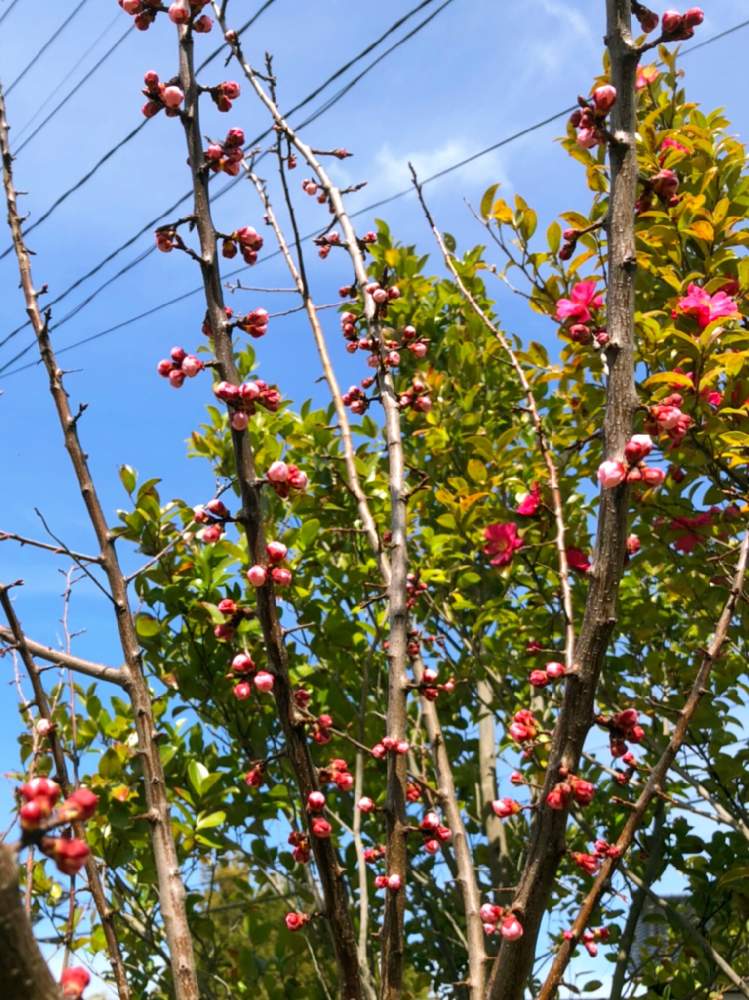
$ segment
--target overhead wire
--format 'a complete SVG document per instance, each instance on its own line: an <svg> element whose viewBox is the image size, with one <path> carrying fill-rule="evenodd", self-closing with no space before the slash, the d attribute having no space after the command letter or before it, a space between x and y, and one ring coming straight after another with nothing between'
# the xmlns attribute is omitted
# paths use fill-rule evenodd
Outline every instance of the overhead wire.
<svg viewBox="0 0 749 1000"><path fill-rule="evenodd" d="M432 174L419 182L423 187L457 170L570 114L578 105L573 105L520 130ZM115 332L174 305L200 292L202 285L196 287L169 300L158 304L139 314L57 350L57 355L62 354ZM689 47L680 53L680 58L723 39L744 28L749 27L749 18L701 42ZM409 186L351 213L351 217L355 218L373 211L413 193L413 187ZM11 365L33 347L33 343L0 368L0 375L10 376L37 366L41 361L30 362L7 372ZM91 296L87 302L101 290L151 253L153 247L124 268ZM243 266L226 273L223 278L228 279L244 272L247 268ZM257 263L263 263L278 256L280 251L276 250L261 258ZM219 195L235 185L241 178L236 178L219 193ZM308 241L318 234L316 230L305 235L303 241ZM57 326L67 319L63 318Z"/></svg>
<svg viewBox="0 0 749 1000"><path fill-rule="evenodd" d="M6 9L0 16L0 26L10 14L20 0L13 0Z"/></svg>
<svg viewBox="0 0 749 1000"><path fill-rule="evenodd" d="M30 225L24 231L24 236L28 235L47 220L69 197L77 192L89 182L101 168L119 151L132 141L151 120L143 118L138 125L102 155L98 161L78 180L58 196L52 204ZM258 18L277 0L265 0L261 7L236 31L239 37L258 20ZM208 55L195 71L200 72L208 66L225 48L224 42ZM4 259L13 251L13 247L10 243L0 255L0 260ZM5 344L5 339L0 344Z"/></svg>
<svg viewBox="0 0 749 1000"><path fill-rule="evenodd" d="M46 126L79 91L90 82L95 73L99 70L133 31L133 27L129 26L99 59L57 104L32 132L14 149L14 155L18 156L43 130ZM83 61L109 29L105 29L99 39L89 47L73 68L65 79L67 79ZM18 134L19 138L33 123L39 112L36 114Z"/></svg>
<svg viewBox="0 0 749 1000"><path fill-rule="evenodd" d="M73 291L99 271L146 233L151 231L163 218L172 214L191 196L193 190L189 190L159 215L149 220L133 235L48 303L50 308L62 301ZM299 124L299 129L309 125L339 101L369 72L385 57L424 28L446 7L455 0L444 0L443 4L415 26L407 35L390 46L361 73L343 88L320 108ZM121 269L117 274L100 285L83 301L77 305L50 328L50 332L67 323L104 290L155 251L153 244L148 250L140 254ZM392 32L392 26L345 65L349 68ZM33 348L35 342L30 342L0 368L0 375ZM213 195L215 202L242 181L242 177L238 176L226 184ZM30 324L26 320L7 334L0 342L1 348ZM418 6L394 23L401 25L414 14L435 0L423 0ZM251 149L274 130L271 125L248 143L246 148ZM345 70L341 67L313 92L317 94ZM289 115L305 106L309 101L309 95L290 110Z"/></svg>
<svg viewBox="0 0 749 1000"><path fill-rule="evenodd" d="M10 95L15 88L25 77L30 70L35 66L42 56L53 43L60 38L66 27L70 25L78 15L89 2L89 0L81 0L77 7L63 21L53 32L38 50L24 68L5 90L6 97Z"/></svg>

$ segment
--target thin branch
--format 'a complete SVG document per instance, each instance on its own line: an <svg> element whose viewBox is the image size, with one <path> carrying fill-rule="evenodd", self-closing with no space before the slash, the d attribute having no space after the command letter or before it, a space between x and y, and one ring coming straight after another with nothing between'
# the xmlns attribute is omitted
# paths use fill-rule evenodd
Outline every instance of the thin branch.
<svg viewBox="0 0 749 1000"><path fill-rule="evenodd" d="M8 540L17 542L22 546L29 546L52 552L59 555L67 555L77 562L89 562L97 564L101 564L101 558L97 556L92 556L76 552L62 545L53 545L33 539L22 536L13 532L0 531L0 542Z"/></svg>
<svg viewBox="0 0 749 1000"><path fill-rule="evenodd" d="M115 548L115 535L111 532L92 478L87 456L78 437L77 418L72 413L61 370L52 349L48 328L49 312L42 317L32 276L29 253L24 242L12 174L12 160L4 100L0 93L0 147L9 224L18 265L26 308L37 339L40 356L49 377L49 386L68 453L88 516L101 551L101 564L109 584L119 638L129 677L129 691L143 772L143 786L150 819L150 833L162 915L170 954L176 1000L199 1000L199 991L185 902L185 888L181 878L157 736L149 686L142 670L140 646L127 594L127 587Z"/></svg>
<svg viewBox="0 0 749 1000"><path fill-rule="evenodd" d="M16 637L11 629L0 626L0 639L13 648L23 649L21 643L34 656L56 665L93 678L110 682L124 688L129 687L129 675L123 667L116 668L83 659L52 648L37 642L21 633L20 639ZM6 589L5 585L0 585L0 593Z"/></svg>
<svg viewBox="0 0 749 1000"><path fill-rule="evenodd" d="M731 590L716 627L712 641L705 652L689 695L681 711L668 743L631 810L630 814L616 841L617 857L607 857L603 862L596 878L584 901L571 929L571 936L562 943L537 1000L553 1000L575 945L580 938L590 919L618 864L619 859L629 848L650 804L662 789L669 770L687 735L690 724L702 698L708 691L707 686L714 663L721 654L743 585L749 553L749 531L747 531L741 544L736 570Z"/></svg>

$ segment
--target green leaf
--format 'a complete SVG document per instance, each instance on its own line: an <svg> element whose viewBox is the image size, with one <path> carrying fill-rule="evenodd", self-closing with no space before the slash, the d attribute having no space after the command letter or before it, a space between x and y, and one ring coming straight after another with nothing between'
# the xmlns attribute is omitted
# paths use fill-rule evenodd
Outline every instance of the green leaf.
<svg viewBox="0 0 749 1000"><path fill-rule="evenodd" d="M132 494L135 488L137 480L137 476L135 471L130 465L122 465L119 470L119 476L123 486L128 494Z"/></svg>
<svg viewBox="0 0 749 1000"><path fill-rule="evenodd" d="M188 765L188 780L198 795L202 794L203 783L210 773L206 767L200 762L193 760Z"/></svg>
<svg viewBox="0 0 749 1000"><path fill-rule="evenodd" d="M160 622L152 616L144 613L139 613L136 617L135 621L137 634L142 637L147 638L153 637L159 633L160 629Z"/></svg>
<svg viewBox="0 0 749 1000"><path fill-rule="evenodd" d="M226 813L222 811L217 811L206 815L202 814L197 819L196 830L201 830L218 826L223 824L226 819Z"/></svg>

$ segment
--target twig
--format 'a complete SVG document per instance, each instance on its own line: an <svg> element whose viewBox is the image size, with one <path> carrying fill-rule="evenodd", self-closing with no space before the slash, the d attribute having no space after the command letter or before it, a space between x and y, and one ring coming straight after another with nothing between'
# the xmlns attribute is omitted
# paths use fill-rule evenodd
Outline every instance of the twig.
<svg viewBox="0 0 749 1000"><path fill-rule="evenodd" d="M100 557L87 555L73 551L62 545L53 545L22 536L14 532L0 531L0 542L8 540L18 542L22 547L27 545L61 555L66 555L72 558L77 562L89 562L98 564L102 563Z"/></svg>

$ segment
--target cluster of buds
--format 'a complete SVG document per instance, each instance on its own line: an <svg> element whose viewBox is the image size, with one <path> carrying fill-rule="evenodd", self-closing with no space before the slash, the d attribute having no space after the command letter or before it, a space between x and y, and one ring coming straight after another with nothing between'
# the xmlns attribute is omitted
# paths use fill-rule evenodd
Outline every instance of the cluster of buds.
<svg viewBox="0 0 749 1000"><path fill-rule="evenodd" d="M414 607L418 599L428 590L428 586L420 577L418 573L410 571L407 575L406 586L407 600L406 605L409 610ZM426 641L434 641L433 637L432 639Z"/></svg>
<svg viewBox="0 0 749 1000"><path fill-rule="evenodd" d="M381 314L385 313L387 305L390 301L397 300L401 295L400 289L396 286L384 287L378 282L371 282L365 286L365 293L371 297Z"/></svg>
<svg viewBox="0 0 749 1000"><path fill-rule="evenodd" d="M651 33L658 25L660 20L658 14L648 8L638 0L632 0L632 13L637 19L644 33Z"/></svg>
<svg viewBox="0 0 749 1000"><path fill-rule="evenodd" d="M286 558L288 550L284 544L277 541L272 541L266 544L266 553L269 561L269 565L256 564L250 567L246 575L249 583L255 587L265 586L269 576L278 587L285 587L290 585L293 578L291 570L280 565Z"/></svg>
<svg viewBox="0 0 749 1000"><path fill-rule="evenodd" d="M424 848L428 853L433 855L438 852L442 843L449 843L452 839L452 831L446 826L441 823L438 815L435 812L431 811L424 816L419 825L419 829L424 837Z"/></svg>
<svg viewBox="0 0 749 1000"><path fill-rule="evenodd" d="M322 791L314 790L307 795L306 807L307 811L310 816L310 830L312 835L320 839L329 839L332 832L332 826L321 814L325 808L326 798Z"/></svg>
<svg viewBox="0 0 749 1000"><path fill-rule="evenodd" d="M385 889L394 893L400 890L402 884L402 880L400 875L396 873L388 875L379 875L375 877L374 883L376 888L381 889Z"/></svg>
<svg viewBox="0 0 749 1000"><path fill-rule="evenodd" d="M585 806L590 804L595 794L595 786L590 782L570 774L563 774L564 768L560 768L560 776L564 779L556 783L546 797L546 803L551 809L560 811L566 809L573 801L580 805Z"/></svg>
<svg viewBox="0 0 749 1000"><path fill-rule="evenodd" d="M394 737L384 736L382 740L374 745L371 749L372 756L378 759L383 759L388 753L392 753L404 755L408 753L410 748L409 742L404 739L398 739Z"/></svg>
<svg viewBox="0 0 749 1000"><path fill-rule="evenodd" d="M224 172L231 176L237 176L240 171L244 153L243 148L245 141L244 131L240 128L231 128L227 133L223 142L211 142L203 154L210 170L217 172Z"/></svg>
<svg viewBox="0 0 749 1000"><path fill-rule="evenodd" d="M292 854L295 862L303 865L309 863L311 855L311 848L309 838L304 832L292 831L288 837L288 843L293 847Z"/></svg>
<svg viewBox="0 0 749 1000"><path fill-rule="evenodd" d="M555 317L565 325L565 332L573 342L585 345L595 342L598 348L605 348L609 341L608 333L602 325L603 296L597 289L595 280L591 279L576 283L571 289L569 298L564 297L557 300ZM578 238L582 231L578 230L566 230L565 235L570 238L574 232Z"/></svg>
<svg viewBox="0 0 749 1000"><path fill-rule="evenodd" d="M249 653L243 652L233 656L228 677L233 680L240 678L233 689L234 696L239 700L246 700L251 696L253 688L260 694L273 692L274 684L274 676L269 672L258 668Z"/></svg>
<svg viewBox="0 0 749 1000"><path fill-rule="evenodd" d="M280 498L287 498L292 491L303 493L308 485L308 476L294 464L288 464L282 461L276 461L271 464L266 474L266 479Z"/></svg>
<svg viewBox="0 0 749 1000"><path fill-rule="evenodd" d="M414 803L420 801L422 797L421 787L413 782L408 781L406 789L406 798L409 803Z"/></svg>
<svg viewBox="0 0 749 1000"><path fill-rule="evenodd" d="M419 359L424 358L428 351L429 339L419 334L415 327L411 325L407 325L402 330L403 346Z"/></svg>
<svg viewBox="0 0 749 1000"><path fill-rule="evenodd" d="M546 664L545 668L532 670L529 675L529 682L533 687L540 688L546 687L550 683L559 680L565 676L566 672L566 667L560 662L556 661L552 661Z"/></svg>
<svg viewBox="0 0 749 1000"><path fill-rule="evenodd" d="M644 189L636 203L635 210L638 215L649 210L652 206L654 194L662 204L669 208L677 206L682 198L677 194L679 187L679 177L673 169L663 168L651 177L644 181Z"/></svg>
<svg viewBox="0 0 749 1000"><path fill-rule="evenodd" d="M152 70L144 75L144 88L143 93L147 100L142 109L143 115L147 118L153 117L163 109L167 116L176 116L180 113L179 109L184 100L184 94L181 88L174 82L167 84L161 83L158 74Z"/></svg>
<svg viewBox="0 0 749 1000"><path fill-rule="evenodd" d="M365 848L363 854L365 862L369 864L373 864L377 862L386 855L386 848L381 845L374 846L376 847Z"/></svg>
<svg viewBox="0 0 749 1000"><path fill-rule="evenodd" d="M300 930L308 924L311 918L309 915L301 912L292 911L286 914L284 920L286 928L291 932L295 932Z"/></svg>
<svg viewBox="0 0 749 1000"><path fill-rule="evenodd" d="M436 670L426 666L422 672L421 680L419 687L421 695L428 701L436 701L441 692L451 694L455 688L455 682L453 678L450 678L445 682L441 684L437 683L437 679L438 675Z"/></svg>
<svg viewBox="0 0 749 1000"><path fill-rule="evenodd" d="M501 819L505 819L511 817L520 813L522 806L515 800L511 798L504 798L495 800L491 804L491 808L495 815Z"/></svg>
<svg viewBox="0 0 749 1000"><path fill-rule="evenodd" d="M604 927L596 929L586 929L582 935L582 942L591 957L596 957L598 953L597 942L605 943L609 938L609 929ZM573 931L565 931L562 936L567 940L573 940L574 936Z"/></svg>
<svg viewBox="0 0 749 1000"><path fill-rule="evenodd" d="M205 543L215 543L222 537L225 523L231 519L230 512L219 498L214 498L204 505L198 505L193 508L193 517L194 521L205 526L198 533L199 540ZM218 606L222 613L234 613L237 609L234 602L228 599L220 602Z"/></svg>
<svg viewBox="0 0 749 1000"><path fill-rule="evenodd" d="M119 6L128 14L134 18L134 25L137 30L146 31L154 21L159 10L163 9L160 0L118 0Z"/></svg>
<svg viewBox="0 0 749 1000"><path fill-rule="evenodd" d="M220 601L217 608L220 613L225 616L225 622L214 625L214 635L217 640L229 642L233 640L238 626L243 620L254 618L254 613L251 609L239 606L234 600L226 598ZM217 541L218 538L211 536L210 541ZM207 533L208 528L202 530Z"/></svg>
<svg viewBox="0 0 749 1000"><path fill-rule="evenodd" d="M646 429L655 434L666 434L676 447L680 444L693 423L692 417L682 411L683 397L680 393L672 393L660 402L649 407L649 418L646 422Z"/></svg>
<svg viewBox="0 0 749 1000"><path fill-rule="evenodd" d="M515 941L522 937L524 932L522 925L515 914L498 905L486 903L481 906L480 913L484 931L488 935L500 934L505 940Z"/></svg>
<svg viewBox="0 0 749 1000"><path fill-rule="evenodd" d="M582 852L570 852L571 861L586 874L593 875L597 873L600 863L598 858L590 854Z"/></svg>
<svg viewBox="0 0 749 1000"><path fill-rule="evenodd" d="M253 765L244 776L244 783L250 788L260 788L264 780L266 768L265 763L261 761Z"/></svg>
<svg viewBox="0 0 749 1000"><path fill-rule="evenodd" d="M217 108L221 112L226 112L230 111L233 105L233 101L239 98L240 94L240 85L234 81L225 81L217 85L207 89L211 97Z"/></svg>
<svg viewBox="0 0 749 1000"><path fill-rule="evenodd" d="M508 728L508 734L515 742L520 743L530 742L535 739L539 731L540 726L530 710L524 709L515 713L512 722Z"/></svg>
<svg viewBox="0 0 749 1000"><path fill-rule="evenodd" d="M247 428L250 416L255 414L257 406L261 406L271 412L277 412L281 402L281 396L277 387L268 385L265 381L259 379L252 382L248 382L237 385L224 381L214 384L213 391L217 398L226 403L231 409L230 424L233 430L240 432Z"/></svg>
<svg viewBox="0 0 749 1000"><path fill-rule="evenodd" d="M577 143L584 148L591 148L606 140L605 120L607 115L616 102L617 96L616 88L609 84L605 84L595 89L590 99L578 97L579 108L574 111L570 118L570 123L577 132Z"/></svg>
<svg viewBox="0 0 749 1000"><path fill-rule="evenodd" d="M636 709L630 708L619 712L610 717L598 716L596 720L597 724L609 732L611 754L615 758L622 758L626 764L631 762L627 759L629 750L628 743L640 744L646 733L639 723L639 714Z"/></svg>
<svg viewBox="0 0 749 1000"><path fill-rule="evenodd" d="M327 195L314 180L306 178L301 182L301 186L304 193L311 197L316 197L319 204L325 204L327 201Z"/></svg>
<svg viewBox="0 0 749 1000"><path fill-rule="evenodd" d="M81 786L59 805L61 789L57 783L47 778L35 778L20 787L19 792L24 804L19 808L19 820L23 833L24 843L35 843L43 854L53 859L61 873L74 876L85 865L90 853L87 844L80 839L68 837L49 837L41 835L47 830L63 824L86 821L94 815L99 798L87 788Z"/></svg>
<svg viewBox="0 0 749 1000"><path fill-rule="evenodd" d="M70 967L63 970L61 977L60 984L64 1000L80 1000L91 979L89 972L84 967Z"/></svg>
<svg viewBox="0 0 749 1000"><path fill-rule="evenodd" d="M653 442L649 434L636 434L627 443L624 450L625 460L606 460L599 466L597 474L598 481L602 488L607 489L616 488L626 481L630 482L639 481L650 487L660 486L665 481L665 473L662 469L655 467L647 467L644 463L644 459L651 453L653 446Z"/></svg>
<svg viewBox="0 0 749 1000"><path fill-rule="evenodd" d="M318 779L321 784L335 784L340 791L347 792L353 788L354 782L354 777L350 772L346 761L342 759L333 758L326 767L318 769ZM329 715L320 718L330 719ZM331 719L328 728L332 727L332 721Z"/></svg>
<svg viewBox="0 0 749 1000"><path fill-rule="evenodd" d="M211 0L174 0L168 8L168 15L171 21L178 25L192 24L193 30L199 33L206 33L211 31L213 23L209 16L199 14Z"/></svg>
<svg viewBox="0 0 749 1000"><path fill-rule="evenodd" d="M204 367L203 362L194 355L188 353L181 347L173 347L170 352L170 358L160 360L157 365L157 371L160 376L167 379L173 388L181 388L186 378L194 378Z"/></svg>
<svg viewBox="0 0 749 1000"><path fill-rule="evenodd" d="M316 718L312 724L311 733L312 740L319 745L324 745L330 742L332 737L333 718L328 714L321 714Z"/></svg>
<svg viewBox="0 0 749 1000"><path fill-rule="evenodd" d="M240 252L245 264L254 265L257 261L257 256L264 243L263 237L251 226L244 226L223 237L221 250L223 258L232 259Z"/></svg>
<svg viewBox="0 0 749 1000"><path fill-rule="evenodd" d="M417 412L426 413L430 411L432 407L432 402L428 386L422 377L417 375L412 378L411 385L404 391L399 394L398 402L401 409L411 408Z"/></svg>
<svg viewBox="0 0 749 1000"><path fill-rule="evenodd" d="M670 10L663 13L661 20L662 35L665 41L682 41L693 37L695 28L702 24L704 20L704 13L700 7L692 7L682 14L676 11Z"/></svg>
<svg viewBox="0 0 749 1000"><path fill-rule="evenodd" d="M269 322L269 314L264 308L258 307L235 321L234 325L254 338L259 339L267 333Z"/></svg>
<svg viewBox="0 0 749 1000"><path fill-rule="evenodd" d="M345 247L347 245L341 241L340 235L336 230L322 235L315 238L314 242L318 249L318 255L322 260L326 259L330 252L333 246Z"/></svg>
<svg viewBox="0 0 749 1000"><path fill-rule="evenodd" d="M342 401L344 405L351 408L352 412L358 415L364 414L367 410L369 406L369 401L363 389L356 386L351 386L347 392L342 394ZM372 380L366 379L368 384L372 385Z"/></svg>

